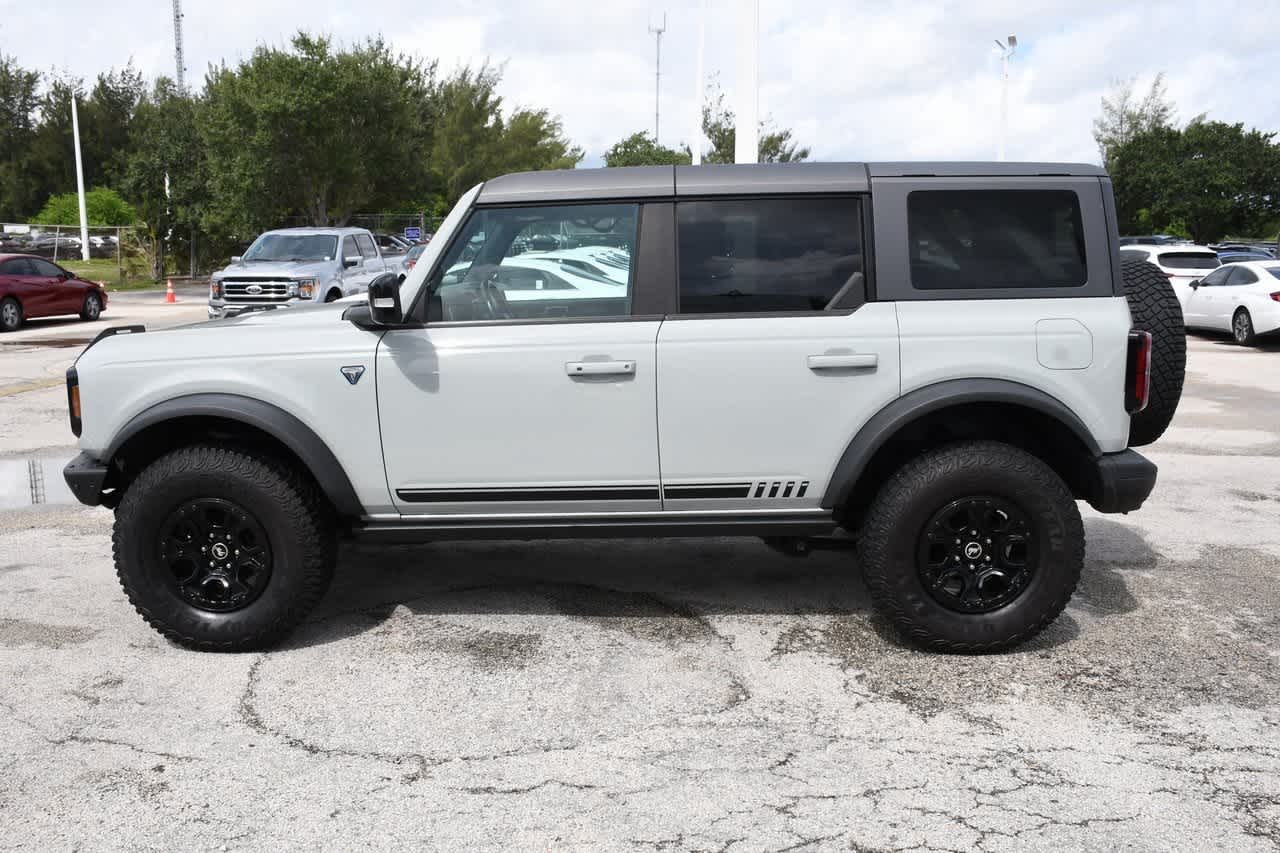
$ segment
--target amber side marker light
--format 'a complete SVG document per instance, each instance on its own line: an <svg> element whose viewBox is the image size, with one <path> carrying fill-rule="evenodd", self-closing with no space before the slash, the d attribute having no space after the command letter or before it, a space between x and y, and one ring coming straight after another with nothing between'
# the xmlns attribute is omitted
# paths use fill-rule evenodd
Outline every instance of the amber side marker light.
<svg viewBox="0 0 1280 853"><path fill-rule="evenodd" d="M67 370L66 377L70 425L73 433L78 438L81 434L82 429L81 412L80 391L78 383L78 375L74 366Z"/></svg>

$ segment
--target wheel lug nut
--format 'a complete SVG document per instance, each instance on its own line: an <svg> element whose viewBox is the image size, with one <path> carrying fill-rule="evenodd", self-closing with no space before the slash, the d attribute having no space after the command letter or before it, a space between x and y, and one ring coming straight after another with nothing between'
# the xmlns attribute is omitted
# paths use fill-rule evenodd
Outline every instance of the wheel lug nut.
<svg viewBox="0 0 1280 853"><path fill-rule="evenodd" d="M986 562L990 562L991 561L991 557L988 555L984 557L984 559Z"/></svg>
<svg viewBox="0 0 1280 853"><path fill-rule="evenodd" d="M971 563L968 566L969 570L973 570L975 569L975 565Z"/></svg>

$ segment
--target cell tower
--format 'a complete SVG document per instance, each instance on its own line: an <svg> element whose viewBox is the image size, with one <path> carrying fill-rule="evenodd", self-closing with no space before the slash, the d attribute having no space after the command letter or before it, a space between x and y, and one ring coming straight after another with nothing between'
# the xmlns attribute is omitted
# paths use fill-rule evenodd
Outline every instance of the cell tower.
<svg viewBox="0 0 1280 853"><path fill-rule="evenodd" d="M173 17L176 73L176 82L179 92L185 92L185 66L183 45L182 22L183 16L181 8L181 0L173 0Z"/></svg>
<svg viewBox="0 0 1280 853"><path fill-rule="evenodd" d="M666 14L664 11L661 25L656 27L650 24L648 28L649 33L655 35L656 47L655 78L655 132L654 136L655 144L658 140L660 124L660 111L659 107L660 99L661 53L661 41L666 28Z"/></svg>

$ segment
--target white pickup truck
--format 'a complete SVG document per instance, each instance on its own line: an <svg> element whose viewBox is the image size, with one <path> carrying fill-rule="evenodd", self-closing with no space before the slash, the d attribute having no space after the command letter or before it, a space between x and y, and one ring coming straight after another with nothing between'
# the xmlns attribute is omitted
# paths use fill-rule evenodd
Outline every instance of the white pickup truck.
<svg viewBox="0 0 1280 853"><path fill-rule="evenodd" d="M210 280L209 317L217 318L234 316L252 308L277 307L301 301L323 303L366 291L371 280L390 269L371 233L363 228L290 228L265 232L257 238L243 256L233 257L231 265L214 273Z"/></svg>

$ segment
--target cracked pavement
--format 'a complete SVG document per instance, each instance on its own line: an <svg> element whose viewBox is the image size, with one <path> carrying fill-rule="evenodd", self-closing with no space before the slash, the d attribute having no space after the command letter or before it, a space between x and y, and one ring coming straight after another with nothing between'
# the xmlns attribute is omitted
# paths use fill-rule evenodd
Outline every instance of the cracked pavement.
<svg viewBox="0 0 1280 853"><path fill-rule="evenodd" d="M422 548L344 547L334 588L306 624L281 649L260 655L202 655L174 647L148 629L123 599L109 561L110 512L62 504L0 512L0 848L17 850L564 849L636 851L1169 849L1254 851L1280 849L1280 349L1252 350L1192 338L1187 393L1174 426L1149 454L1162 468L1157 491L1143 511L1126 517L1086 513L1087 559L1081 586L1065 614L1038 639L1008 654L979 657L938 656L903 647L872 614L851 554L831 551L790 559L753 540L489 543L442 543ZM27 405L19 420L42 456L72 455L61 411Z"/></svg>

